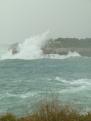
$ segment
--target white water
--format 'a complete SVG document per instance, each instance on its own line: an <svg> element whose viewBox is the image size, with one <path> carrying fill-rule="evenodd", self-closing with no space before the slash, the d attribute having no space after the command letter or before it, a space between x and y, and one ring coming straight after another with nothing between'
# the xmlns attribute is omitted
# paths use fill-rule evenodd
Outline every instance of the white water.
<svg viewBox="0 0 91 121"><path fill-rule="evenodd" d="M79 94L79 91L86 91L90 90L91 84L91 79L86 79L88 78L85 79L83 78L75 80L66 80L59 77L56 77L55 80L57 81L56 84L58 82L59 85L61 83L66 86L67 84L67 88L63 89L60 89L62 90L58 92L61 93L67 93L65 94L70 93L70 94L78 92Z"/></svg>
<svg viewBox="0 0 91 121"><path fill-rule="evenodd" d="M61 55L61 56L57 54L52 54L44 55L42 49L42 48L46 43L49 39L48 36L49 32L46 32L40 35L34 36L27 39L22 43L19 43L17 49L18 47L19 52L15 54L12 54L12 49L7 51L6 53L1 56L1 58L2 60L7 59L26 59L24 60L30 59L28 60L35 59L45 58L56 59L64 59L72 57L79 57L80 55L76 52L70 52L66 55Z"/></svg>
<svg viewBox="0 0 91 121"><path fill-rule="evenodd" d="M68 52L68 54L66 55L53 54L49 54L45 56L45 58L56 59L66 59L72 57L80 57L80 54L76 52Z"/></svg>

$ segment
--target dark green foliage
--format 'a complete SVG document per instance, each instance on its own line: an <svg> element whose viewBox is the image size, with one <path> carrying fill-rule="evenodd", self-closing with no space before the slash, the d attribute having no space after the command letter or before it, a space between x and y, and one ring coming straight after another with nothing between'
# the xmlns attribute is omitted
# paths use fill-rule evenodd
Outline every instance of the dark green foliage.
<svg viewBox="0 0 91 121"><path fill-rule="evenodd" d="M16 117L13 115L9 113L7 113L7 114L0 117L0 121L16 121Z"/></svg>

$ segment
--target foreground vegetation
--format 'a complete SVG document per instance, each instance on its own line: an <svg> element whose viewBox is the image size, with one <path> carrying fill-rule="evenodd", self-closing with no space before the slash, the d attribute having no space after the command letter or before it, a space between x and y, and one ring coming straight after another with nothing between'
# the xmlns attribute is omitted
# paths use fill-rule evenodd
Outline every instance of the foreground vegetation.
<svg viewBox="0 0 91 121"><path fill-rule="evenodd" d="M15 115L8 113L4 115L0 116L0 121L91 121L91 113L83 114L81 114L75 110L74 111L71 107L67 106L62 106L57 103L52 102L50 103L44 103L40 105L37 111L36 111L32 114L25 117L21 117L20 119L20 117L16 117Z"/></svg>

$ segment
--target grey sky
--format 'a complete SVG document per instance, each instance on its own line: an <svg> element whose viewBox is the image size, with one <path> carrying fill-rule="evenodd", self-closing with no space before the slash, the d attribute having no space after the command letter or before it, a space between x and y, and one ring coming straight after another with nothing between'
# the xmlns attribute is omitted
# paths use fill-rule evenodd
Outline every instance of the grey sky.
<svg viewBox="0 0 91 121"><path fill-rule="evenodd" d="M50 30L51 34L51 36L56 37L58 36L63 37L91 37L91 0L0 0L0 44L5 43L12 43L16 41L23 41L23 40L31 35L33 35L44 32L47 30Z"/></svg>

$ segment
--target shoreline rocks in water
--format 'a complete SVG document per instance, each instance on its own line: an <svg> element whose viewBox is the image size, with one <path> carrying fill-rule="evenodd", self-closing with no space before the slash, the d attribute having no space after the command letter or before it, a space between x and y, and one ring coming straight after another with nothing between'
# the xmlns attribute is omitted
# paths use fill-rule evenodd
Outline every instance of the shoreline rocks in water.
<svg viewBox="0 0 91 121"><path fill-rule="evenodd" d="M86 56L91 57L91 38L82 39L70 38L58 38L56 39L51 39L48 41L46 42L48 43L44 44L46 45L40 48L42 49L44 54L54 54L65 55L69 53L70 52L76 52L83 56ZM19 43L14 43L16 44L12 44L9 48L9 51L10 49L13 55L18 53L19 51Z"/></svg>
<svg viewBox="0 0 91 121"><path fill-rule="evenodd" d="M90 57L91 55L91 39L90 38L84 39L69 38L60 38L56 39L52 40L52 39L47 43L43 49L44 54L56 54L65 55L69 53L67 52L76 52L83 56L87 56Z"/></svg>

